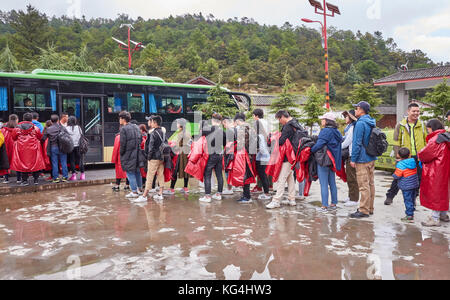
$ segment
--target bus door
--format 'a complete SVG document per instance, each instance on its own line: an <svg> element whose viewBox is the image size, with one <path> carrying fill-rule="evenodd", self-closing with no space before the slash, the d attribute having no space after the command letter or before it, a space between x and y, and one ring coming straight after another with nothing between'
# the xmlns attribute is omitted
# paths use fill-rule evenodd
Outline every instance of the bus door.
<svg viewBox="0 0 450 300"><path fill-rule="evenodd" d="M93 97L83 96L82 108L83 114L82 120L84 132L85 137L89 140L89 150L85 158L85 162L103 162L103 124L102 101L102 97Z"/></svg>

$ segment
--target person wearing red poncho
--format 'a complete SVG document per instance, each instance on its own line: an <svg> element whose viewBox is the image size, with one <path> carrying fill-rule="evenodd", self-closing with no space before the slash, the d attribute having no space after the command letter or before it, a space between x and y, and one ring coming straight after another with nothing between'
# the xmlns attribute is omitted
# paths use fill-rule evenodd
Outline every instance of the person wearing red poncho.
<svg viewBox="0 0 450 300"><path fill-rule="evenodd" d="M241 198L238 202L240 204L247 204L252 203L250 192L250 184L256 183L255 159L250 156L250 137L257 134L251 129L249 124L245 123L245 114L239 113L235 116L235 120L237 131L234 159L230 164L228 181L231 186L243 186L243 194Z"/></svg>
<svg viewBox="0 0 450 300"><path fill-rule="evenodd" d="M10 114L8 122L1 128L1 131L4 137L4 145L6 152L9 164L11 166L13 152L14 142L12 139L12 135L11 133L17 128L18 122L18 116L14 114ZM7 169L9 170L5 170L3 176L4 174L5 178L4 183L9 184L10 168ZM21 183L21 176L20 171L17 175L17 179L18 183Z"/></svg>
<svg viewBox="0 0 450 300"><path fill-rule="evenodd" d="M43 135L40 131L32 122L32 113L25 113L23 122L19 123L18 127L12 133L12 139L15 141L13 149L13 157L11 165L11 169L22 173L22 181L21 185L24 186L28 185L28 177L29 173L32 173L34 178L34 184L38 184L39 175L41 170L45 169L45 164L42 152L41 143L40 141Z"/></svg>
<svg viewBox="0 0 450 300"><path fill-rule="evenodd" d="M432 216L426 221L421 224L426 227L435 227L440 226L440 221L446 222L450 222L447 212L449 210L450 192L450 133L446 132L442 123L438 119L428 121L426 127L429 134L426 139L427 143L426 147L419 152L418 157L423 165L422 181L420 187L420 201L422 206L432 210Z"/></svg>
<svg viewBox="0 0 450 300"><path fill-rule="evenodd" d="M114 145L113 150L111 162L114 163L115 167L115 171L116 185L112 187L113 191L119 191L120 189L120 184L122 179L126 179L127 178L127 174L126 173L122 168L120 160L120 135L118 132L115 137ZM126 186L125 190L129 190L129 187L128 180Z"/></svg>
<svg viewBox="0 0 450 300"><path fill-rule="evenodd" d="M300 138L303 134L304 130L295 118L292 118L288 111L280 110L275 116L283 126L280 137L278 141L279 148L279 152L273 152L267 169L266 170L267 174L271 175L276 183L275 188L277 192L270 203L265 207L268 209L272 209L279 208L283 197L286 183L288 184L288 197L289 205L296 206L295 195L295 183L294 172L292 171L292 167L295 163L296 152L299 144Z"/></svg>

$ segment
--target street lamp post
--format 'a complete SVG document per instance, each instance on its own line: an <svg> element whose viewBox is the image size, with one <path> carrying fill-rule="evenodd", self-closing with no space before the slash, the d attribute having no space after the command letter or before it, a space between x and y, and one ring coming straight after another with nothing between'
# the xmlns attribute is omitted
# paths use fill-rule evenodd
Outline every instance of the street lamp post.
<svg viewBox="0 0 450 300"><path fill-rule="evenodd" d="M330 96L329 73L329 61L327 39L327 23L326 17L334 17L335 14L340 14L339 8L336 6L326 2L326 0L323 0L323 5L319 2L315 0L309 0L310 4L315 8L315 13L324 16L324 23L317 21L310 20L305 18L301 19L303 22L310 23L317 23L321 24L322 30L322 36L324 40L325 60L325 70L326 102L326 106L327 110L330 110ZM326 8L331 12L331 14L327 14Z"/></svg>

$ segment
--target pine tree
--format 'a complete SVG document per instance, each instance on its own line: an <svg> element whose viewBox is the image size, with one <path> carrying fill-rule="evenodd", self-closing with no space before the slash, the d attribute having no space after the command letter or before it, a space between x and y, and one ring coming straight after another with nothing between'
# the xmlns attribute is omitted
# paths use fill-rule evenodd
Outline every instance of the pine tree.
<svg viewBox="0 0 450 300"><path fill-rule="evenodd" d="M307 99L303 108L302 118L299 120L303 123L310 128L311 135L312 133L312 128L316 123L320 123L319 117L323 115L327 111L324 107L325 101L325 96L321 93L313 83L306 91L306 95Z"/></svg>
<svg viewBox="0 0 450 300"><path fill-rule="evenodd" d="M362 78L359 74L354 64L351 64L350 68L346 75L346 82L352 85L361 83L362 82Z"/></svg>
<svg viewBox="0 0 450 300"><path fill-rule="evenodd" d="M214 87L208 91L209 96L206 103L198 104L193 106L194 110L201 111L203 115L203 119L210 119L214 113L218 113L224 116L230 117L235 115L239 110L236 108L234 100L224 91L221 85L221 78L219 78L219 83Z"/></svg>
<svg viewBox="0 0 450 300"><path fill-rule="evenodd" d="M41 53L36 59L30 60L31 65L35 68L45 69L58 70L67 70L70 68L67 64L67 58L62 55L62 54L57 52L55 45L47 45L47 49L39 48Z"/></svg>
<svg viewBox="0 0 450 300"><path fill-rule="evenodd" d="M7 44L5 48L3 51L0 55L0 70L8 72L13 72L18 70L17 60L16 59L10 50L9 46Z"/></svg>
<svg viewBox="0 0 450 300"><path fill-rule="evenodd" d="M370 112L370 116L378 121L383 117L379 114L376 109L382 102L381 98L380 98L378 93L372 85L368 83L363 83L361 84L355 84L352 91L350 92L350 96L348 97L349 103L356 104L362 101L368 102L371 107Z"/></svg>
<svg viewBox="0 0 450 300"><path fill-rule="evenodd" d="M270 112L274 114L281 110L285 110L289 112L292 117L298 118L300 115L296 109L300 109L300 105L297 103L296 96L288 92L292 87L288 70L286 67L286 71L284 75L284 86L281 94L271 103L270 108Z"/></svg>

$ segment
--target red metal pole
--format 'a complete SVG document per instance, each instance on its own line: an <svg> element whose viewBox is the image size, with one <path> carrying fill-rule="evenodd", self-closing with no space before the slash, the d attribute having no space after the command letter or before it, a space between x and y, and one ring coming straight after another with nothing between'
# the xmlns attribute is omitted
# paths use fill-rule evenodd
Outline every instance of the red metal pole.
<svg viewBox="0 0 450 300"><path fill-rule="evenodd" d="M324 11L323 9L324 19L324 23L323 34L324 38L325 58L325 70L326 90L326 107L329 112L330 109L330 101L329 80L329 70L328 55L327 34L327 30L326 15L327 17L326 10L326 0L324 0L323 3Z"/></svg>
<svg viewBox="0 0 450 300"><path fill-rule="evenodd" d="M129 67L129 71L131 68L131 54L130 39L130 33L131 27L128 27L128 53L129 59L128 57Z"/></svg>

